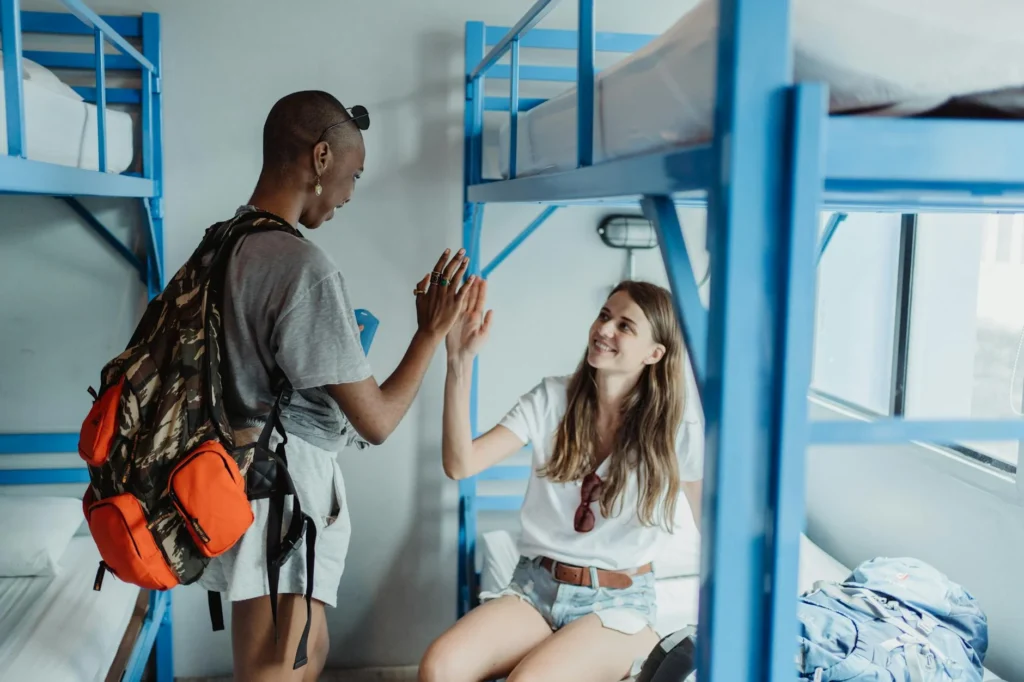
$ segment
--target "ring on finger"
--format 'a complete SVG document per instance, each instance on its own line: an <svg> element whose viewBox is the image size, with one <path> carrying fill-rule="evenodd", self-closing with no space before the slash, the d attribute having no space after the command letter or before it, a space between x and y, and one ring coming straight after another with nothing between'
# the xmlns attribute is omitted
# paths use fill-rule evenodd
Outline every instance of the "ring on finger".
<svg viewBox="0 0 1024 682"><path fill-rule="evenodd" d="M437 271L432 271L430 279L431 284L438 284L443 274Z"/></svg>
<svg viewBox="0 0 1024 682"><path fill-rule="evenodd" d="M426 294L426 291L417 287L418 288L414 288L413 293L415 295L421 295Z"/></svg>
<svg viewBox="0 0 1024 682"><path fill-rule="evenodd" d="M444 286L445 287L449 285L450 281L446 278L442 276L438 282L440 286Z"/></svg>

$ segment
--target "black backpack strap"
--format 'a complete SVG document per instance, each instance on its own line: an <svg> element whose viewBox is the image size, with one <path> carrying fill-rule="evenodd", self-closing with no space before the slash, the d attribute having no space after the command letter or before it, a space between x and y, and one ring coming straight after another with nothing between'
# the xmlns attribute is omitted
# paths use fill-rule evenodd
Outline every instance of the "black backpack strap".
<svg viewBox="0 0 1024 682"><path fill-rule="evenodd" d="M305 533L307 558L307 581L305 598L307 603L307 620L297 648L294 668L298 669L307 663L308 637L311 625L311 607L315 562L316 529L312 518L302 511L300 502L288 469L285 451L286 436L275 450L264 449L264 453L276 466L276 477L269 498L266 563L271 603L272 618L277 636L278 587L281 568L291 556ZM288 494L292 495L292 515L287 533L282 537L284 503ZM264 432L269 443L269 426Z"/></svg>
<svg viewBox="0 0 1024 682"><path fill-rule="evenodd" d="M224 622L222 602L219 592L212 591L208 591L208 604L212 627L213 631L219 631L223 630L225 626Z"/></svg>
<svg viewBox="0 0 1024 682"><path fill-rule="evenodd" d="M307 617L306 623L298 645L293 669L298 669L307 663L307 645L309 633L311 628L312 612L312 597L314 584L315 564L315 554L316 528L312 518L304 514L306 529L306 565L307 569L306 582L306 592L305 596Z"/></svg>

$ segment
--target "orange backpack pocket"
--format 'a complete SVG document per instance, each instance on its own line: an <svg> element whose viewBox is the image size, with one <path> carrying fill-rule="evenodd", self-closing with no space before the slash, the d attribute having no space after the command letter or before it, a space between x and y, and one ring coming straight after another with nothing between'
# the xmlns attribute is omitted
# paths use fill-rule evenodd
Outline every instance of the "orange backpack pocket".
<svg viewBox="0 0 1024 682"><path fill-rule="evenodd" d="M147 525L141 504L135 497L129 494L122 494L93 503L88 510L88 525L105 564L120 580L149 589L163 590L175 587L179 582L167 563Z"/></svg>
<svg viewBox="0 0 1024 682"><path fill-rule="evenodd" d="M118 411L124 384L124 377L115 384L107 388L94 402L82 425L78 447L80 456L91 466L98 467L107 462L116 432Z"/></svg>
<svg viewBox="0 0 1024 682"><path fill-rule="evenodd" d="M245 489L245 479L241 475L236 463L219 442L209 441L200 446L175 468L170 477L170 492L176 506L201 552L208 557L216 557L232 547L252 524L254 517Z"/></svg>

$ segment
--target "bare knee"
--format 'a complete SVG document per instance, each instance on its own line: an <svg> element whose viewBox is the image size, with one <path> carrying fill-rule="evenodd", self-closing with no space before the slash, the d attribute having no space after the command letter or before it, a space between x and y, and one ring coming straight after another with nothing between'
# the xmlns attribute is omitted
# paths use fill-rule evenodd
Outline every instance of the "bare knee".
<svg viewBox="0 0 1024 682"><path fill-rule="evenodd" d="M465 680L458 665L459 657L456 646L446 634L437 639L429 646L420 663L418 671L418 682L479 682L475 680Z"/></svg>

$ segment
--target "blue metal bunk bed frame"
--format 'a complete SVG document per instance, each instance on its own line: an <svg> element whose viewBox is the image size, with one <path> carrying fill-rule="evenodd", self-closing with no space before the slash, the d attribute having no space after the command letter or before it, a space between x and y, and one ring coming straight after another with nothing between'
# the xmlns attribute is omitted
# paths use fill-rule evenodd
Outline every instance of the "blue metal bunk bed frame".
<svg viewBox="0 0 1024 682"><path fill-rule="evenodd" d="M578 0L577 31L535 29L560 0L539 0L511 29L470 21L465 26L465 115L463 240L476 274L486 277L559 207L587 203L639 205L654 224L705 413L707 449L704 484L698 662L701 680L712 682L794 680L799 539L805 521L804 457L809 444L878 444L1024 439L1024 420L922 421L898 418L869 421L808 421L807 399L811 373L816 263L846 213L834 213L819 239L818 211L1024 211L1024 121L830 117L826 85L792 82L788 0L720 0L714 136L712 143L667 149L594 163L594 63L596 51L633 52L655 36L596 32L594 0ZM567 81L576 85L578 161L576 169L516 177L517 114L544 102L519 96L524 81ZM478 481L526 479L529 467L497 466L459 484L458 615L475 605L477 512L519 510L521 497L478 494ZM486 203L537 203L545 206L540 215L485 267L479 248ZM711 274L710 309L702 306L675 210L678 205L707 205ZM509 179L483 178L483 112L504 111L510 116ZM519 64L522 48L577 50L577 68ZM474 365L470 422L476 435L480 371ZM485 96L486 78L509 81L508 97Z"/></svg>
<svg viewBox="0 0 1024 682"><path fill-rule="evenodd" d="M0 194L51 196L62 199L83 222L137 270L151 299L163 289L163 191L160 18L156 13L144 13L138 16L99 16L79 0L60 0L68 11L59 13L22 11L19 0L0 0L0 33L3 37L3 69L8 147L6 155L0 155ZM96 104L99 152L97 172L27 159L23 81L23 56L51 69L89 70L95 73L95 86L74 88L85 102ZM122 677L127 682L141 680L154 647L157 682L173 681L172 613L170 592L152 592L149 596L149 607ZM140 105L142 173L108 174L106 152L106 108L108 104ZM146 218L146 257L141 261L125 246L77 199L83 195L140 199ZM41 434L0 434L0 454L39 455L77 452L78 434L49 433ZM63 468L51 467L34 469L12 468L0 469L0 485L28 485L84 483L89 480L85 467ZM22 36L29 33L68 36L93 36L93 52L22 50ZM108 70L127 71L140 74L139 88L109 88L106 84ZM108 44L120 53L104 53ZM129 40L139 41L141 48L136 50Z"/></svg>

